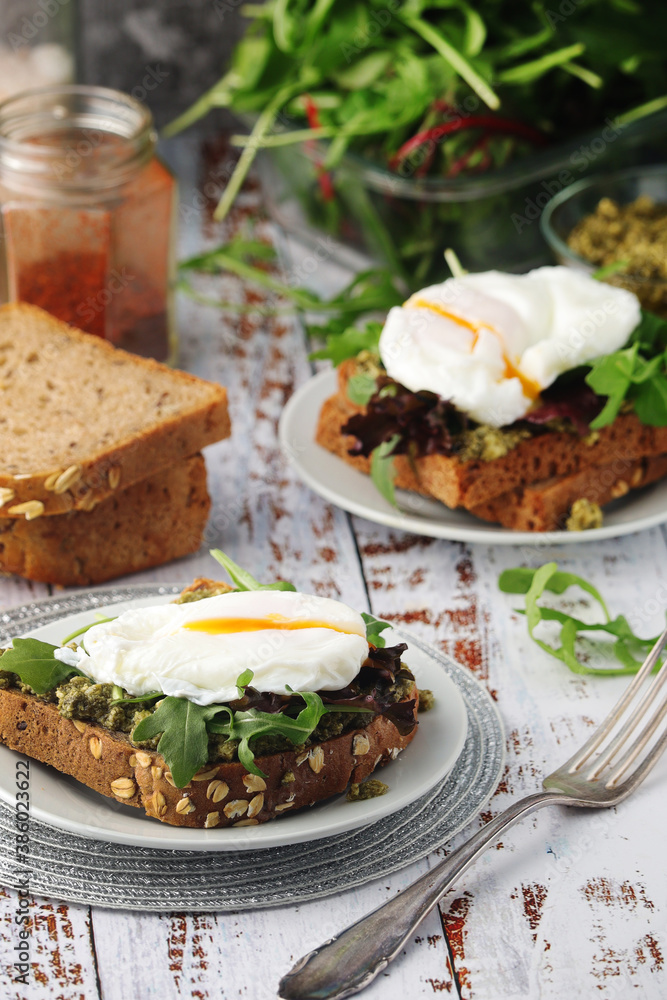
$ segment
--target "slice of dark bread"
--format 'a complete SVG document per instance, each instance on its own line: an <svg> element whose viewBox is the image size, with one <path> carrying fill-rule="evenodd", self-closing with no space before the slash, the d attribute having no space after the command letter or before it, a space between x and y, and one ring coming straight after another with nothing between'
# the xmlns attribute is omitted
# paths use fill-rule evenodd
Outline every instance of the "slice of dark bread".
<svg viewBox="0 0 667 1000"><path fill-rule="evenodd" d="M197 774L186 788L175 788L163 757L156 751L143 751L133 746L125 735L82 721L64 718L54 705L11 688L0 690L0 743L49 765L122 804L143 808L148 815L172 825L203 828L257 825L344 791L349 782L362 782L376 767L396 757L412 739L417 729L402 737L391 720L377 715L368 725L346 732L300 752L296 750L257 758L258 767L268 776L264 779L249 773L239 762L210 764Z"/></svg>
<svg viewBox="0 0 667 1000"><path fill-rule="evenodd" d="M78 331L34 306L19 303L0 306L0 516L30 518L77 509L88 510L108 496L185 459L230 433L226 391L222 386L117 349L101 339Z"/></svg>
<svg viewBox="0 0 667 1000"><path fill-rule="evenodd" d="M520 531L552 531L565 529L572 506L579 498L601 506L626 495L631 491L657 481L667 474L667 455L654 458L645 458L632 461L617 462L604 466L595 466L568 477L543 481L502 495L479 507L473 508L472 513L485 520L496 522L507 528Z"/></svg>
<svg viewBox="0 0 667 1000"><path fill-rule="evenodd" d="M104 499L91 511L72 511L56 516L42 517L27 521L23 518L0 518L0 570L40 582L65 585L91 585L155 566L197 551L202 543L210 505L206 482L206 469L203 457L199 454L184 460Z"/></svg>

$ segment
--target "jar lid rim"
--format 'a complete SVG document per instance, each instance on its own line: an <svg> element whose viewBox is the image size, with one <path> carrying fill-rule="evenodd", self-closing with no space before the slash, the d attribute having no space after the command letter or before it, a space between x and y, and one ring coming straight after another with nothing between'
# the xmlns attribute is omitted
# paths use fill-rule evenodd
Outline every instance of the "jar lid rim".
<svg viewBox="0 0 667 1000"><path fill-rule="evenodd" d="M94 149L97 163L106 175L106 183L115 184L151 156L156 140L151 110L130 95L110 88L75 84L36 88L13 95L0 103L0 169L38 181L58 179L59 186L78 186L83 180L74 167ZM34 141L38 136L57 134L61 130L67 138L62 144ZM103 145L104 136L118 138L124 145L112 147ZM66 134L70 127L81 132L78 139ZM91 147L81 152L83 146Z"/></svg>

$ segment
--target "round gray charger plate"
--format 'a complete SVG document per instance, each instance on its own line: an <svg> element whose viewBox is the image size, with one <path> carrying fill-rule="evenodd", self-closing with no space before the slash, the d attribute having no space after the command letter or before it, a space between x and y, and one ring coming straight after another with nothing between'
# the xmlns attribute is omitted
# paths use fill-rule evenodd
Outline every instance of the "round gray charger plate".
<svg viewBox="0 0 667 1000"><path fill-rule="evenodd" d="M27 872L31 894L54 897L65 901L143 911L211 911L248 909L301 902L341 891L392 873L448 842L484 808L500 780L504 762L504 736L498 712L490 696L466 669L411 634L410 643L428 650L461 691L469 722L465 744L453 771L425 795L399 811L371 825L310 843L236 852L207 853L140 848L82 838L35 820L30 821L29 850L21 865L17 861L13 810L0 802L0 882L10 888L22 888ZM143 597L156 597L180 592L180 586L147 585L104 589L52 598L19 607L0 616L0 643L75 613Z"/></svg>

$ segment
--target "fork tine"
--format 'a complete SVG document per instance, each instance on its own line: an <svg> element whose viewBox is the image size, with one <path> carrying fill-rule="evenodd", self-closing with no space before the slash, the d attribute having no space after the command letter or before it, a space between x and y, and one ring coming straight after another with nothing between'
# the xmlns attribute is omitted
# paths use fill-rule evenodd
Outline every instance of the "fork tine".
<svg viewBox="0 0 667 1000"><path fill-rule="evenodd" d="M633 731L644 718L648 709L653 706L655 700L667 682L667 666L664 664L630 716L616 736L610 743L595 759L587 776L590 780L600 774L606 765L611 762L619 751L626 743Z"/></svg>
<svg viewBox="0 0 667 1000"><path fill-rule="evenodd" d="M622 785L618 786L619 797L614 801L618 801L628 796L639 786L648 775L667 748L667 728L660 738L646 756L640 765L626 780Z"/></svg>
<svg viewBox="0 0 667 1000"><path fill-rule="evenodd" d="M655 666L667 642L667 628L665 628L646 658L643 664L615 706L589 739L570 759L565 766L570 773L580 768L609 734L614 725L622 715L647 677Z"/></svg>
<svg viewBox="0 0 667 1000"><path fill-rule="evenodd" d="M667 714L667 699L663 699L663 703L654 714L646 727L617 764L611 775L606 782L606 787L611 788L617 783L628 768L642 751L658 728L660 724Z"/></svg>

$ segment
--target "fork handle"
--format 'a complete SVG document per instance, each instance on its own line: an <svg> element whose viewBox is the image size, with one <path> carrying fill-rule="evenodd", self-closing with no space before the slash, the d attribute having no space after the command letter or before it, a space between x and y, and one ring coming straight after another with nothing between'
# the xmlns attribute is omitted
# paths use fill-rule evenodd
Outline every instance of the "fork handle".
<svg viewBox="0 0 667 1000"><path fill-rule="evenodd" d="M522 798L488 823L450 856L422 875L407 888L335 937L301 959L281 981L278 995L285 1000L341 1000L362 990L394 959L412 933L450 887L501 834L524 816L543 806L554 803L566 805L573 803L572 798L561 792L541 792Z"/></svg>

